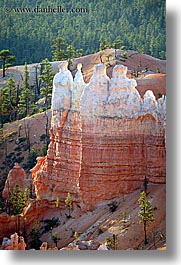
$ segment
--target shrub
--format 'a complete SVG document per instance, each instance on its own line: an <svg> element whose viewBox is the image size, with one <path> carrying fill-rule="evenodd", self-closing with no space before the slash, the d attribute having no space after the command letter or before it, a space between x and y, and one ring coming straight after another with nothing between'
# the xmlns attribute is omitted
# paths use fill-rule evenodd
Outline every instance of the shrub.
<svg viewBox="0 0 181 265"><path fill-rule="evenodd" d="M53 219L47 219L40 221L43 222L45 224L44 227L44 228L42 233L46 233L50 231L55 227L56 227L60 224L58 216L57 218L55 217L51 218Z"/></svg>
<svg viewBox="0 0 181 265"><path fill-rule="evenodd" d="M19 143L25 142L26 141L26 137L19 137L18 139Z"/></svg>
<svg viewBox="0 0 181 265"><path fill-rule="evenodd" d="M31 240L30 243L30 247L35 249L38 250L39 250L42 243L42 241L40 239L40 223L39 221L35 221L34 226L31 232L30 231L30 236Z"/></svg>
<svg viewBox="0 0 181 265"><path fill-rule="evenodd" d="M47 134L41 134L40 137L40 141L45 141L46 135Z"/></svg>
<svg viewBox="0 0 181 265"><path fill-rule="evenodd" d="M8 134L9 139L11 137L13 137L18 133L15 131L11 132Z"/></svg>
<svg viewBox="0 0 181 265"><path fill-rule="evenodd" d="M116 201L115 200L108 204L109 207L111 212L113 212L117 209L118 205Z"/></svg>

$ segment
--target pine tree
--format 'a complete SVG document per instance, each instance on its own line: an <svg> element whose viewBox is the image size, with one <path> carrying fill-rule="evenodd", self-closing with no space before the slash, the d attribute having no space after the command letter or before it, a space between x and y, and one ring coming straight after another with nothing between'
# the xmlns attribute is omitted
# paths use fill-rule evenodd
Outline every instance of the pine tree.
<svg viewBox="0 0 181 265"><path fill-rule="evenodd" d="M34 96L33 93L30 88L29 83L29 73L27 68L27 64L25 62L24 74L23 81L23 85L22 92L20 98L20 103L19 105L21 114L24 116L25 116L29 115L34 104L33 103Z"/></svg>
<svg viewBox="0 0 181 265"><path fill-rule="evenodd" d="M71 217L71 213L70 215L72 208L72 202L71 197L69 191L65 200L65 203L66 207L69 211L69 215L66 217L70 218Z"/></svg>
<svg viewBox="0 0 181 265"><path fill-rule="evenodd" d="M8 50L1 50L0 53L0 61L2 61L3 75L3 77L5 77L6 67L9 66L10 66L10 64L6 65L8 64L6 63L11 63L16 61L16 57Z"/></svg>
<svg viewBox="0 0 181 265"><path fill-rule="evenodd" d="M101 51L106 49L110 47L110 45L108 41L109 40L107 40L103 37L101 36L100 40L100 44L99 49Z"/></svg>
<svg viewBox="0 0 181 265"><path fill-rule="evenodd" d="M31 248L35 248L33 249L39 250L40 248L41 243L42 245L42 241L40 239L41 234L40 231L40 223L37 219L37 221L35 221L32 231L30 233L31 242L30 243Z"/></svg>
<svg viewBox="0 0 181 265"><path fill-rule="evenodd" d="M18 111L19 97L19 86L16 85L15 80L13 77L10 77L7 82L4 88L3 88L5 99L3 104L4 104L5 109L9 114L9 119L10 121L18 119L17 118Z"/></svg>
<svg viewBox="0 0 181 265"><path fill-rule="evenodd" d="M77 52L74 47L73 45L68 45L66 48L66 57L68 60L69 69L71 65L72 67L73 62L72 62L75 57L76 59Z"/></svg>
<svg viewBox="0 0 181 265"><path fill-rule="evenodd" d="M153 222L154 220L153 211L153 207L152 207L150 202L147 199L146 194L144 191L140 193L140 196L138 200L139 205L140 209L138 212L138 214L140 217L141 218L140 223L143 223L144 231L144 240L145 246L148 243L147 238L147 226L148 222Z"/></svg>
<svg viewBox="0 0 181 265"><path fill-rule="evenodd" d="M27 201L29 198L29 190L27 187L24 192L22 191L19 185L15 185L15 186L11 194L10 193L9 205L10 209L10 213L11 215L15 215L20 214L25 206Z"/></svg>
<svg viewBox="0 0 181 265"><path fill-rule="evenodd" d="M116 39L115 39L113 44L112 47L116 49L120 49L123 44L123 42L120 37L121 36L117 36Z"/></svg>
<svg viewBox="0 0 181 265"><path fill-rule="evenodd" d="M65 42L64 38L60 37L58 37L54 39L53 42L52 47L51 45L52 51L52 55L53 53L52 60L55 61L60 61L65 59L66 58L65 51L64 51L66 44L65 46Z"/></svg>
<svg viewBox="0 0 181 265"><path fill-rule="evenodd" d="M54 77L53 70L51 63L48 61L47 57L46 59L42 60L41 65L42 72L39 78L42 82L43 87L41 87L40 91L42 96L45 97L45 104L46 110L49 107L51 99L52 90L53 86L52 87L53 79L53 75ZM48 101L49 98L49 103Z"/></svg>
<svg viewBox="0 0 181 265"><path fill-rule="evenodd" d="M143 183L145 193L147 193L148 181L149 180L145 177L147 176L145 176Z"/></svg>

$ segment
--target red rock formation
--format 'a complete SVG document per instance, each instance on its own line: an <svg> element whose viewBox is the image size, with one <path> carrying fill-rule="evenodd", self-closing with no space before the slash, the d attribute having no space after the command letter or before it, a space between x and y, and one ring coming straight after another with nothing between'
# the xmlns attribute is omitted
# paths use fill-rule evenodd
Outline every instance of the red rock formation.
<svg viewBox="0 0 181 265"><path fill-rule="evenodd" d="M6 200L12 192L15 186L18 184L23 192L29 185L28 179L26 173L24 169L20 167L18 163L15 163L13 169L10 170L8 175L2 195L4 200Z"/></svg>
<svg viewBox="0 0 181 265"><path fill-rule="evenodd" d="M161 125L154 119L152 115L146 114L148 115L134 119L126 119L121 121L117 118L100 118L95 120L89 121L83 119L82 124L82 162L80 180L80 187L83 203L86 205L94 205L102 200L110 199L118 196L122 194L130 193L142 185L144 176L147 176L150 182L157 183L165 183L165 153L164 130L161 130Z"/></svg>
<svg viewBox="0 0 181 265"><path fill-rule="evenodd" d="M23 231L24 227L23 225L23 221L21 217L22 216L16 215L18 216L10 216L6 213L4 212L0 214L0 244L3 237L11 236L10 235L12 234L19 231Z"/></svg>
<svg viewBox="0 0 181 265"><path fill-rule="evenodd" d="M17 233L15 233L11 235L10 239L8 238L4 238L2 244L2 248L0 249L5 250L25 250L26 248L26 242L25 244L24 239L21 235L20 238Z"/></svg>
<svg viewBox="0 0 181 265"><path fill-rule="evenodd" d="M116 66L114 75L111 80L106 76L104 66L98 65L89 84L85 88L80 103L80 110L61 110L53 115L50 133L50 143L46 157L39 160L37 166L31 170L33 175L36 193L38 197L52 201L58 197L63 204L68 192L70 192L72 199L78 203L86 209L93 207L98 203L104 200L109 200L123 194L129 193L142 186L145 175L151 183L165 183L165 130L161 120L159 120L159 113L156 100L151 92L145 93L144 101L135 89L136 81L128 79L126 76L127 69L123 66Z"/></svg>
<svg viewBox="0 0 181 265"><path fill-rule="evenodd" d="M159 74L154 74L146 75L144 78L140 79L137 80L138 85L137 88L142 98L147 89L149 89L153 91L155 95L156 99L157 98L161 95L166 95L166 76L165 74L161 74L157 73Z"/></svg>

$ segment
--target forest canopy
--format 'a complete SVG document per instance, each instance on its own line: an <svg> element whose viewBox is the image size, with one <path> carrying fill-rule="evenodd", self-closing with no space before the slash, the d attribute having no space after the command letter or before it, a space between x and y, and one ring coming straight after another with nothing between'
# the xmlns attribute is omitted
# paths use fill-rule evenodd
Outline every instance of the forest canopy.
<svg viewBox="0 0 181 265"><path fill-rule="evenodd" d="M55 0L10 0L0 2L1 15L0 34L1 41L0 46L0 50L5 49L9 50L15 55L17 64L31 63L38 62L45 58L52 60L52 45L53 41L57 36L62 37L67 45L71 45L77 49L82 49L82 54L84 55L96 52L100 49L100 40L105 39L108 43L112 43L119 36L123 45L130 49L145 53L161 59L165 59L166 49L166 28L165 15L166 9L164 0L116 0L112 1L108 0L97 1L93 0L70 0L72 1L63 0L59 1ZM59 12L51 12L51 8L56 8L58 7L73 11ZM46 11L47 6L50 12L37 12L42 10Z"/></svg>

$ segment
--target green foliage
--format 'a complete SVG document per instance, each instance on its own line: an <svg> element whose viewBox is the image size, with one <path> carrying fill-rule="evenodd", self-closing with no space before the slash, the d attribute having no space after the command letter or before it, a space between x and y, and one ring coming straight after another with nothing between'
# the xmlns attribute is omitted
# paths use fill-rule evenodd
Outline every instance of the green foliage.
<svg viewBox="0 0 181 265"><path fill-rule="evenodd" d="M154 1L142 0L127 1L123 0L117 0L113 1L107 0L98 1L72 0L71 1L61 0L61 7L85 7L88 12L82 13L45 13L47 14L28 12L30 13L11 12L4 16L0 25L1 39L0 49L7 47L11 50L16 57L18 64L24 64L25 61L29 62L39 62L46 57L50 60L52 55L52 50L51 45L57 44L53 48L53 60L61 60L65 58L64 49L65 51L64 43L68 43L74 46L76 50L82 48L84 55L98 51L100 44L100 40L101 36L110 43L114 42L117 36L120 36L123 43L129 49L137 50L164 59L166 48L166 32L165 13L166 15L165 1L161 0ZM9 0L8 5L12 7L24 7L35 8L36 6L43 7L47 7L47 5L54 7L60 6L60 1L56 0L48 2L44 0L40 1L36 0L17 1ZM0 4L1 11L4 7L4 2L2 0ZM59 38L59 50L57 43Z"/></svg>
<svg viewBox="0 0 181 265"><path fill-rule="evenodd" d="M10 77L3 88L0 89L0 118L2 123L3 123L15 120L17 119L18 112L19 94L19 88L16 84L15 79L12 77Z"/></svg>
<svg viewBox="0 0 181 265"><path fill-rule="evenodd" d="M122 212L123 218L123 222L126 223L127 214L126 210L123 210Z"/></svg>
<svg viewBox="0 0 181 265"><path fill-rule="evenodd" d="M40 231L40 223L39 221L35 221L34 226L31 232L30 231L30 236L31 240L30 243L30 247L35 249L38 250L39 250L42 243L42 241L40 239L41 234Z"/></svg>
<svg viewBox="0 0 181 265"><path fill-rule="evenodd" d="M21 190L19 185L15 185L15 186L12 193L10 194L9 203L10 213L11 215L15 215L20 214L25 206L27 201L29 198L29 193L30 193L28 188L26 188L24 192L22 191Z"/></svg>
<svg viewBox="0 0 181 265"><path fill-rule="evenodd" d="M51 219L47 219L40 221L44 223L44 224L43 232L41 233L46 233L50 231L52 231L52 229L56 227L60 224L59 219L59 218L54 217Z"/></svg>
<svg viewBox="0 0 181 265"><path fill-rule="evenodd" d="M113 212L117 209L118 205L116 201L115 200L109 203L108 204L109 207L111 212Z"/></svg>
<svg viewBox="0 0 181 265"><path fill-rule="evenodd" d="M30 151L28 156L27 163L28 164L24 165L27 170L28 168L28 170L34 167L36 163L36 159L39 155L39 150L34 147L32 147L31 151Z"/></svg>
<svg viewBox="0 0 181 265"><path fill-rule="evenodd" d="M107 41L109 40L107 40L103 37L101 36L100 40L100 44L99 49L101 51L106 49L110 47L110 43Z"/></svg>
<svg viewBox="0 0 181 265"><path fill-rule="evenodd" d="M56 248L57 246L58 240L61 238L58 238L58 233L56 232L55 231L52 235L52 239L55 244Z"/></svg>
<svg viewBox="0 0 181 265"><path fill-rule="evenodd" d="M41 149L36 148L33 146L30 151L28 155L27 162L27 163L22 166L27 170L31 169L32 168L36 165L36 158L40 156L45 156L47 153L47 145L45 144L43 144Z"/></svg>
<svg viewBox="0 0 181 265"><path fill-rule="evenodd" d="M141 218L143 222L150 222L154 221L153 212L153 207L152 207L150 202L148 201L146 197L146 193L144 191L140 193L140 196L138 200L140 208L139 212L138 213Z"/></svg>
<svg viewBox="0 0 181 265"><path fill-rule="evenodd" d="M55 37L57 38L53 39L53 43L51 47L52 49L52 55L53 53L52 59L55 61L60 61L65 59L66 57L64 49L65 47L65 42L64 38L60 37Z"/></svg>
<svg viewBox="0 0 181 265"><path fill-rule="evenodd" d="M121 57L126 58L127 58L127 52L125 50L121 55Z"/></svg>
<svg viewBox="0 0 181 265"><path fill-rule="evenodd" d="M3 75L3 77L5 77L6 67L7 67L11 66L10 62L15 62L16 60L15 56L8 50L4 50L4 49L0 51L0 61L2 61Z"/></svg>
<svg viewBox="0 0 181 265"><path fill-rule="evenodd" d="M118 244L117 239L117 235L115 234L114 233L110 239L110 237L106 238L105 242L107 246L109 246L111 249L116 250L117 248L117 242Z"/></svg>
<svg viewBox="0 0 181 265"><path fill-rule="evenodd" d="M3 130L4 129L0 128L0 146L3 142Z"/></svg>
<svg viewBox="0 0 181 265"><path fill-rule="evenodd" d="M73 235L73 236L76 240L79 236L78 232L76 230Z"/></svg>
<svg viewBox="0 0 181 265"><path fill-rule="evenodd" d="M18 133L15 131L13 131L9 133L7 137L9 137L9 138L13 137Z"/></svg>
<svg viewBox="0 0 181 265"><path fill-rule="evenodd" d="M40 137L40 141L45 141L46 137L46 134L41 134Z"/></svg>
<svg viewBox="0 0 181 265"><path fill-rule="evenodd" d="M112 46L114 47L112 48L119 49L122 47L123 42L120 37L121 36L117 36Z"/></svg>
<svg viewBox="0 0 181 265"><path fill-rule="evenodd" d="M154 220L153 211L153 207L152 207L150 202L147 199L146 194L144 191L140 193L140 196L138 200L139 205L140 209L138 212L138 214L140 217L141 218L140 223L143 223L144 227L145 242L145 246L148 242L147 241L147 233L146 229L148 221L149 222L153 222Z"/></svg>
<svg viewBox="0 0 181 265"><path fill-rule="evenodd" d="M60 200L57 196L55 203L55 207L58 208L60 207Z"/></svg>
<svg viewBox="0 0 181 265"><path fill-rule="evenodd" d="M53 75L53 69L51 64L48 60L46 57L46 59L42 60L40 64L41 66L41 76L40 74L39 78L42 82L42 86L40 90L41 95L44 97L45 97L45 106L46 110L50 105L51 101L52 88L54 87L52 85L54 73Z"/></svg>
<svg viewBox="0 0 181 265"><path fill-rule="evenodd" d="M148 178L147 180L146 175L143 182L143 185L145 193L147 192L148 182Z"/></svg>
<svg viewBox="0 0 181 265"><path fill-rule="evenodd" d="M47 144L43 144L42 147L42 148L39 153L39 156L45 156L47 153Z"/></svg>
<svg viewBox="0 0 181 265"><path fill-rule="evenodd" d="M23 85L20 97L19 108L20 109L19 111L23 118L24 117L28 115L32 114L34 106L33 101L34 103L34 95L29 85L29 73L27 68L27 64L25 62L24 74L23 81Z"/></svg>
<svg viewBox="0 0 181 265"><path fill-rule="evenodd" d="M69 215L66 216L69 218L71 217L71 214L70 214L73 207L72 204L71 196L69 192L68 192L67 196L65 200L65 203L66 207L69 211Z"/></svg>
<svg viewBox="0 0 181 265"><path fill-rule="evenodd" d="M18 139L19 143L25 142L26 141L26 137L19 137Z"/></svg>

